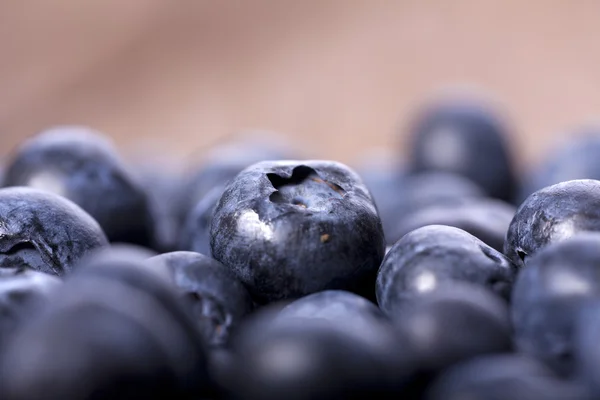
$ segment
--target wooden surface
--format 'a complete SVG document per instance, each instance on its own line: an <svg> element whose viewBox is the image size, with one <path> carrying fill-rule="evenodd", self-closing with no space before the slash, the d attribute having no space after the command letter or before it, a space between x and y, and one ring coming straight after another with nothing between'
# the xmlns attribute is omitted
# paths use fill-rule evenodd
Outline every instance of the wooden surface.
<svg viewBox="0 0 600 400"><path fill-rule="evenodd" d="M0 4L0 154L5 154L22 138L53 124L88 124L113 136L126 151L154 151L184 155L229 133L246 128L260 128L282 132L314 156L353 162L370 147L395 145L404 123L421 103L449 85L467 85L492 95L513 125L515 149L525 163L533 161L569 128L592 121L600 114L600 24L596 21L600 11L599 1L517 0L498 1L388 0L224 1L102 0L4 0Z"/></svg>

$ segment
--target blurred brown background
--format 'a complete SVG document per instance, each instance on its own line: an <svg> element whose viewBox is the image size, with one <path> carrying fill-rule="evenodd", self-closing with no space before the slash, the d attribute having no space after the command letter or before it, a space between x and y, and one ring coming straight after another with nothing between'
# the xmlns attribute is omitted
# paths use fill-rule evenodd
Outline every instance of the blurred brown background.
<svg viewBox="0 0 600 400"><path fill-rule="evenodd" d="M550 0L508 1L381 0L229 1L101 0L5 0L0 3L0 109L1 155L21 139L47 126L57 124L87 124L114 136L126 150L141 152L151 149L182 155L242 128L262 128L286 133L314 155L352 162L368 147L395 145L394 134L421 103L448 85L467 84L492 94L513 124L516 149L526 162L533 161L569 128L593 120L600 112L600 2Z"/></svg>

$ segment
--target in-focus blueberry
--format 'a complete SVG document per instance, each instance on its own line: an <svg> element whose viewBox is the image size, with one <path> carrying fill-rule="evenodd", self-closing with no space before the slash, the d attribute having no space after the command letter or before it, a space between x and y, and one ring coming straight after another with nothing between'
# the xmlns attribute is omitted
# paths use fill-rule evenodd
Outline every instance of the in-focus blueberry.
<svg viewBox="0 0 600 400"><path fill-rule="evenodd" d="M164 270L178 289L181 296L190 309L206 343L212 346L221 346L227 343L230 333L238 325L242 318L252 310L253 306L252 299L245 288L230 272L224 265L209 257L198 253L179 251L163 254L152 258L147 261L154 268Z"/></svg>
<svg viewBox="0 0 600 400"><path fill-rule="evenodd" d="M62 275L71 271L80 259L94 249L107 246L108 242L104 233L98 224L93 218L74 203L61 196L31 188L16 187L0 189L0 268L28 268L55 275Z"/></svg>
<svg viewBox="0 0 600 400"><path fill-rule="evenodd" d="M587 179L564 182L541 189L527 198L518 209L509 227L505 243L504 254L519 266L523 266L526 260L542 248L552 243L567 239L580 231L600 231L600 181Z"/></svg>
<svg viewBox="0 0 600 400"><path fill-rule="evenodd" d="M503 255L467 232L457 228L440 225L430 225L415 230L407 234L394 245L386 255L379 270L376 287L377 299L382 310L389 314L414 298L435 289L441 285L458 281L470 283L486 287L502 297L508 300L517 271L516 266Z"/></svg>
<svg viewBox="0 0 600 400"><path fill-rule="evenodd" d="M228 185L215 210L211 226L211 252L214 258L226 265L246 286L256 301L262 303L297 297L328 289L341 289L356 292L372 298L376 273L384 254L385 244L380 218L367 189L354 171L336 161L279 161L254 164L243 171Z"/></svg>

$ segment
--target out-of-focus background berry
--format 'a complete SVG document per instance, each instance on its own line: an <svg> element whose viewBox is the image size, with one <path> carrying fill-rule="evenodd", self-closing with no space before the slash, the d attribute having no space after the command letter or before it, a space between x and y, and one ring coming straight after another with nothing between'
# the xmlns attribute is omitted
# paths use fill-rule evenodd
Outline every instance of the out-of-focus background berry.
<svg viewBox="0 0 600 400"><path fill-rule="evenodd" d="M7 0L0 3L0 155L7 153L18 141L47 127L59 124L85 124L113 136L125 151L143 153L147 151L185 155L243 128L259 128L283 133L312 155L353 163L369 147L400 146L403 126L423 102L450 88L465 88L491 95L513 126L515 148L522 162L533 162L569 129L600 115L600 26L597 19L600 8L598 2L546 0L512 1L356 1L330 0L278 1L50 0Z"/></svg>

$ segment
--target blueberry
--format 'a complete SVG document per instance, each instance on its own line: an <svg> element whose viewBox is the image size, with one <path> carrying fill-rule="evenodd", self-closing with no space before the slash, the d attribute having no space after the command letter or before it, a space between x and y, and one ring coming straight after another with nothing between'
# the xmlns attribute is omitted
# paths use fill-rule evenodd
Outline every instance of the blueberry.
<svg viewBox="0 0 600 400"><path fill-rule="evenodd" d="M231 390L228 389L231 383L230 379L232 379L231 373L235 365L236 360L230 348L226 347L212 347L208 354L208 367L211 379L215 388L214 393L216 394L211 398L218 399L226 399Z"/></svg>
<svg viewBox="0 0 600 400"><path fill-rule="evenodd" d="M573 180L547 187L536 192L527 198L523 204L519 207L509 227L503 253L519 266L523 266L528 258L547 245L566 239L581 231L595 231L600 230L600 213L597 206L600 201L600 181L592 180Z"/></svg>
<svg viewBox="0 0 600 400"><path fill-rule="evenodd" d="M0 268L29 268L56 275L62 275L72 270L79 259L94 249L108 245L107 239L97 222L79 207L67 199L51 193L29 188L0 188Z"/></svg>
<svg viewBox="0 0 600 400"><path fill-rule="evenodd" d="M417 117L410 128L408 168L413 172L432 171L444 171L458 174L470 179L484 189L489 196L508 201L513 199L516 183L516 179L509 147L507 129L500 117L489 107L474 101L463 99L448 99L428 105Z"/></svg>
<svg viewBox="0 0 600 400"><path fill-rule="evenodd" d="M561 182L579 179L595 179L600 180L600 133L598 127L587 127L572 133L567 141L560 143L553 152L546 157L541 163L533 169L525 181L518 196L519 203L523 202L527 197L536 191Z"/></svg>
<svg viewBox="0 0 600 400"><path fill-rule="evenodd" d="M135 167L136 179L147 194L154 224L151 247L160 253L175 251L178 247L181 225L179 219L178 200L181 193L183 184L178 172L170 169L163 166L149 165L142 164Z"/></svg>
<svg viewBox="0 0 600 400"><path fill-rule="evenodd" d="M407 234L394 245L386 255L379 270L376 287L378 304L386 313L390 313L415 297L433 290L441 284L459 281L471 283L487 287L507 300L517 271L513 263L500 253L465 231L453 227L438 225L431 225L414 230Z"/></svg>
<svg viewBox="0 0 600 400"><path fill-rule="evenodd" d="M593 398L598 398L600 391L600 352L598 346L598 339L600 332L600 301L597 297L579 309L576 317L573 342L574 346L573 357L576 375L595 396Z"/></svg>
<svg viewBox="0 0 600 400"><path fill-rule="evenodd" d="M385 235L387 240L389 228L393 228L393 224L404 211L402 207L399 207L400 201L403 197L408 194L404 189L405 172L403 167L396 159L396 155L387 149L378 149L369 152L364 156L363 161L358 164L357 171L368 189L377 207L382 222Z"/></svg>
<svg viewBox="0 0 600 400"><path fill-rule="evenodd" d="M534 399L555 400L592 400L585 388L578 383L559 380L553 373L542 364L524 355L516 354L499 354L479 357L465 362L448 369L431 385L426 398L430 400L449 400L468 399L491 400L530 400Z"/></svg>
<svg viewBox="0 0 600 400"><path fill-rule="evenodd" d="M416 364L425 381L444 369L459 362L485 354L504 352L512 350L510 320L507 304L494 294L483 288L469 284L456 283L443 286L416 299L407 307L395 311L390 315L406 338L415 356Z"/></svg>
<svg viewBox="0 0 600 400"><path fill-rule="evenodd" d="M112 143L100 134L88 128L75 126L63 126L47 130L28 140L17 149L8 165L4 182L5 186L26 186L45 190L64 196L77 204L97 220L111 242L125 242L143 245L151 245L153 224L148 200L143 190L135 181L117 155Z"/></svg>
<svg viewBox="0 0 600 400"><path fill-rule="evenodd" d="M328 290L311 294L296 300L285 306L279 314L279 317L310 318L319 318L340 323L356 324L355 327L372 325L370 324L374 321L386 322L387 318L379 308L373 303L358 295L342 290Z"/></svg>
<svg viewBox="0 0 600 400"><path fill-rule="evenodd" d="M139 290L151 296L180 321L181 325L187 329L187 335L191 337L200 336L192 315L185 303L178 295L177 287L164 270L160 268L152 268L152 264L147 261L157 255L146 249L130 245L113 245L113 246L93 251L79 262L76 268L77 276L94 277L104 280L113 280L123 284L134 290Z"/></svg>
<svg viewBox="0 0 600 400"><path fill-rule="evenodd" d="M280 318L264 321L264 317L254 315L254 319L263 318L244 326L233 342L233 355L232 368L228 374L227 386L235 399L287 399L291 400L343 398L347 399L378 398L396 398L400 393L399 385L403 377L400 370L390 383L388 370L389 366L378 354L373 352L373 347L345 329L328 320L316 318Z"/></svg>
<svg viewBox="0 0 600 400"><path fill-rule="evenodd" d="M210 229L214 212L221 197L225 189L226 185L219 185L210 190L195 206L188 215L181 230L179 245L180 249L199 253L209 255L211 254L210 243Z"/></svg>
<svg viewBox="0 0 600 400"><path fill-rule="evenodd" d="M470 180L455 174L440 172L425 172L417 174L405 176L400 183L395 186L390 183L388 197L383 203L388 211L382 217L387 243L392 245L403 236L398 230L398 226L405 219L426 208L437 206L459 206L463 204L469 204L474 200L486 197L484 191Z"/></svg>
<svg viewBox="0 0 600 400"><path fill-rule="evenodd" d="M198 398L206 394L209 387L205 353L183 308L177 308L178 302L174 291L135 257L122 257L119 252L92 259L66 280L62 289L50 298L48 307L24 326L8 345L0 367L3 399L44 398L87 399L156 398L158 394L172 398Z"/></svg>
<svg viewBox="0 0 600 400"><path fill-rule="evenodd" d="M35 312L46 304L50 294L60 287L61 281L59 278L46 274L30 270L2 268L0 271L0 349L5 342L15 331L18 326L25 321Z"/></svg>
<svg viewBox="0 0 600 400"><path fill-rule="evenodd" d="M485 197L485 192L474 182L466 178L456 174L446 172L434 171L429 171L417 174L407 175L403 180L405 191L406 200L402 199L404 204L412 208L420 207L448 202L457 203L471 199Z"/></svg>
<svg viewBox="0 0 600 400"><path fill-rule="evenodd" d="M377 269L384 255L385 243L380 220L370 195L356 173L342 164L330 161L299 161L262 162L249 167L240 173L227 187L216 208L211 225L211 250L213 257L226 265L246 286L256 301L260 303L297 297L327 289L343 289L371 296Z"/></svg>
<svg viewBox="0 0 600 400"><path fill-rule="evenodd" d="M401 339L393 329L391 322L376 305L360 296L352 293L340 290L329 290L308 295L292 302L282 309L277 316L278 319L285 318L300 318L324 320L332 323L349 334L354 336L363 342L372 346L373 353L378 355L382 361L386 361L390 366L390 373L394 374L400 369L408 370L412 361L409 346L402 346Z"/></svg>
<svg viewBox="0 0 600 400"><path fill-rule="evenodd" d="M557 372L566 375L573 371L573 330L577 311L591 299L600 295L600 271L598 267L600 260L600 233L580 233L570 239L550 245L529 259L526 266L519 275L514 288L512 300L512 318L515 331L515 340L520 350L536 357L545 362Z"/></svg>
<svg viewBox="0 0 600 400"><path fill-rule="evenodd" d="M172 280L180 291L182 297L190 307L206 342L213 346L225 345L230 333L244 316L252 310L253 304L249 294L245 288L227 269L224 265L209 257L197 253L180 251L156 256L147 261L156 268L166 269Z"/></svg>
<svg viewBox="0 0 600 400"><path fill-rule="evenodd" d="M429 225L445 225L460 228L471 234L496 250L502 253L507 230L516 211L515 207L504 201L486 198L482 198L456 203L442 203L423 208L401 220L395 227L393 237L400 238L409 232L418 228Z"/></svg>
<svg viewBox="0 0 600 400"><path fill-rule="evenodd" d="M233 143L224 144L212 148L204 158L201 164L193 167L184 180L184 185L178 205L180 224L184 222L197 203L215 187L225 185L244 169L249 166L258 162L271 160L288 159L297 153L273 133L258 131L249 131L244 133Z"/></svg>

